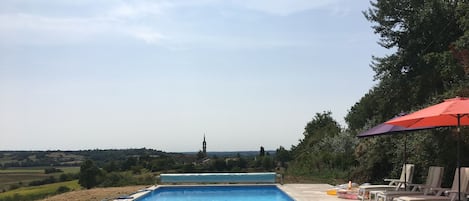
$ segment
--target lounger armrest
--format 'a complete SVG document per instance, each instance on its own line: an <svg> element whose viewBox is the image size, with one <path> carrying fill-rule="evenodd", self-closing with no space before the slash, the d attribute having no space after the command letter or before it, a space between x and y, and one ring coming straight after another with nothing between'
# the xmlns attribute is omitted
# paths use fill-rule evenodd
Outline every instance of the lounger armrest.
<svg viewBox="0 0 469 201"><path fill-rule="evenodd" d="M401 183L404 183L405 181L398 179L384 179L384 181L386 181L390 182L389 185L397 185Z"/></svg>
<svg viewBox="0 0 469 201"><path fill-rule="evenodd" d="M447 194L452 193L458 193L458 191L450 190L446 190L445 193L449 193ZM468 194L468 192L461 191L462 194Z"/></svg>
<svg viewBox="0 0 469 201"><path fill-rule="evenodd" d="M410 187L421 189L425 189L428 188L428 189L432 188L436 188L429 185L421 184L406 184Z"/></svg>
<svg viewBox="0 0 469 201"><path fill-rule="evenodd" d="M438 194L438 189L434 189L439 187L434 187L430 185L420 184L407 184L412 187L411 191L418 192L416 191L424 193L424 195L429 195L429 194L433 195ZM440 193L441 195L441 192Z"/></svg>
<svg viewBox="0 0 469 201"><path fill-rule="evenodd" d="M422 189L430 188L432 187L427 185L421 184L415 184L410 183L406 184L411 188L411 191L422 191Z"/></svg>
<svg viewBox="0 0 469 201"><path fill-rule="evenodd" d="M384 181L388 181L397 182L405 182L403 180L397 179L384 179Z"/></svg>
<svg viewBox="0 0 469 201"><path fill-rule="evenodd" d="M456 194L459 192L457 191L452 190L448 190L444 192L446 197L447 196L448 196L452 193ZM461 197L467 197L469 194L469 192L465 192L463 191L461 192L460 193Z"/></svg>
<svg viewBox="0 0 469 201"><path fill-rule="evenodd" d="M444 192L445 194L450 192L452 190L448 188L438 188L434 187L429 189L433 190L431 191L436 191L436 194L434 195L439 196L443 195Z"/></svg>

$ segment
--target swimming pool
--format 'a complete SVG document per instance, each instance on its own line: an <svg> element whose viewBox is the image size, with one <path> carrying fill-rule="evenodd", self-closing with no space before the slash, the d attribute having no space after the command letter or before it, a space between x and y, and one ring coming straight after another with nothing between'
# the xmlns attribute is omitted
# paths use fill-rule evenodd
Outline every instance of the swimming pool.
<svg viewBox="0 0 469 201"><path fill-rule="evenodd" d="M274 185L248 185L246 186L162 186L139 198L135 201L295 201Z"/></svg>

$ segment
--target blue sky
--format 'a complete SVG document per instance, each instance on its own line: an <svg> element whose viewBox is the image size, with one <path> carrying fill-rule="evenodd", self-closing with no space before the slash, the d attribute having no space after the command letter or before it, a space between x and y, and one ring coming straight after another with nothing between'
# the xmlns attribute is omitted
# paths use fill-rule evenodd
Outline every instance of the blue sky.
<svg viewBox="0 0 469 201"><path fill-rule="evenodd" d="M62 150L122 148L152 148L167 151L198 151L205 133L209 151L258 150L261 145L270 150L282 146L289 148L302 138L305 125L317 112L330 111L338 122L346 126L343 119L352 105L374 85L373 72L369 66L372 55L382 56L388 52L375 43L378 39L361 13L369 7L368 1L327 0L318 1L304 0L261 0L257 1L189 0L148 1L90 0L71 1L55 0L2 0L0 6L0 150Z"/></svg>

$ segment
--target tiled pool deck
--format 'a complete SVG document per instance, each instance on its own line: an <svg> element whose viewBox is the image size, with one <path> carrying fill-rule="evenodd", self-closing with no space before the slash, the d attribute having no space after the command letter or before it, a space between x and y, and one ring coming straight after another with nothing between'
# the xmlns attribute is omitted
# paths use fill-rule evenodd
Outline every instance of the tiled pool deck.
<svg viewBox="0 0 469 201"><path fill-rule="evenodd" d="M297 201L344 201L344 199L337 198L336 196L331 196L326 194L326 190L332 188L333 186L326 184L286 184L282 185L278 185L279 188L285 192L290 196ZM138 197L143 195L147 192L141 192L132 195L133 198ZM132 199L120 199L117 201L132 201ZM154 186L149 188L152 189L157 188Z"/></svg>
<svg viewBox="0 0 469 201"><path fill-rule="evenodd" d="M335 196L328 195L326 194L326 190L327 190L334 187L328 184L285 184L283 185L279 185L280 190L281 189L297 201L343 201L346 199L342 199Z"/></svg>

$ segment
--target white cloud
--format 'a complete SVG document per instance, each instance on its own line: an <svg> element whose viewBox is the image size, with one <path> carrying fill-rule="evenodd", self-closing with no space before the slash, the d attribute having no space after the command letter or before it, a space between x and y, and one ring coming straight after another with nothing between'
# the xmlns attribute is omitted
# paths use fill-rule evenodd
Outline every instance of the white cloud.
<svg viewBox="0 0 469 201"><path fill-rule="evenodd" d="M145 17L153 15L158 15L162 13L163 11L163 7L167 6L169 4L164 3L148 2L144 1L140 1L132 4L128 3L122 3L112 7L107 14L108 14L109 17L114 18L138 18Z"/></svg>
<svg viewBox="0 0 469 201"><path fill-rule="evenodd" d="M202 45L237 48L249 47L254 48L261 47L298 46L299 41L277 41L277 38L240 37L221 34L214 36L197 30L199 24L205 24L202 20L194 24L184 21L178 21L179 12L187 8L191 9L212 8L231 6L254 10L271 14L284 16L311 9L321 9L326 8L336 13L343 13L343 9L339 9L333 4L340 0L326 0L322 1L308 0L235 0L228 2L221 0L208 0L164 1L106 1L85 14L81 16L67 16L66 10L61 10L62 16L50 14L45 11L31 12L19 5L15 13L0 13L0 43L7 44L17 43L50 44L94 42L107 38L115 38L130 37L131 39L143 41L150 44L164 45L169 48L173 46L180 48ZM68 4L60 1L55 4ZM224 32L215 30L216 34ZM88 2L91 8L92 2Z"/></svg>
<svg viewBox="0 0 469 201"><path fill-rule="evenodd" d="M144 41L149 44L157 44L162 40L166 38L164 35L158 32L152 30L144 29L146 28L140 29L136 28L134 29L129 31L129 35L130 34L136 38L140 39Z"/></svg>
<svg viewBox="0 0 469 201"><path fill-rule="evenodd" d="M32 3L9 1L5 6L10 9L0 9L0 44L38 44L47 45L60 44L73 44L87 42L93 43L111 38L131 37L129 39L138 40L154 44L164 38L162 34L158 32L152 22L155 22L160 14L172 5L163 1L116 1L103 1L99 2L89 1L78 5L74 2L54 1L45 1L46 6L32 2ZM81 8L86 10L83 12L76 12L73 8ZM56 12L49 12L55 8Z"/></svg>
<svg viewBox="0 0 469 201"><path fill-rule="evenodd" d="M6 14L0 15L0 43L9 44L55 44L66 43L64 44L87 42L94 42L104 36L131 36L132 38L154 44L158 41L164 38L163 35L150 27L146 27L142 25L137 26L132 24L127 20L116 20L109 17L64 17L58 18L20 13L18 14Z"/></svg>
<svg viewBox="0 0 469 201"><path fill-rule="evenodd" d="M338 6L334 6L329 10L331 10L331 14L334 16L345 16L349 15L352 11L351 10L353 9L346 7Z"/></svg>
<svg viewBox="0 0 469 201"><path fill-rule="evenodd" d="M42 16L20 13L18 14L6 14L0 15L0 40L4 43L54 43L63 40L68 42L75 41L82 41L102 32L107 28L106 23L98 19L80 18L54 18Z"/></svg>
<svg viewBox="0 0 469 201"><path fill-rule="evenodd" d="M233 3L247 8L264 12L271 14L284 16L303 11L313 9L325 8L336 3L339 0L254 0L256 1L248 0L234 0Z"/></svg>

